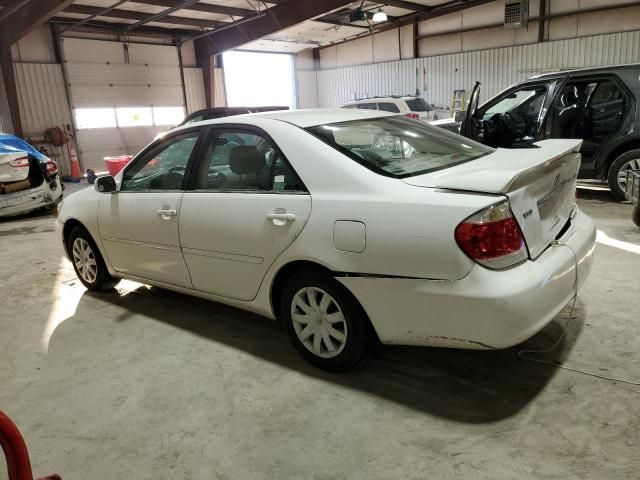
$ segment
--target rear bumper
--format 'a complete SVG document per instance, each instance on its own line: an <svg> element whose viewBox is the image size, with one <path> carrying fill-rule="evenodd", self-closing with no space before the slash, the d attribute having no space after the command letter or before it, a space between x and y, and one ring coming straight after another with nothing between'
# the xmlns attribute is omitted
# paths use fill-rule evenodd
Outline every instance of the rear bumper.
<svg viewBox="0 0 640 480"><path fill-rule="evenodd" d="M19 192L11 193L0 196L0 218L5 217L23 214L41 207L54 204L59 201L63 194L60 179L55 178L56 185L55 189L51 189L50 183L44 180L40 186Z"/></svg>
<svg viewBox="0 0 640 480"><path fill-rule="evenodd" d="M589 274L595 246L596 232L593 220L577 209L571 226L558 243L551 246L534 261L528 261L506 271L493 271L476 264L465 278L455 281L354 277L338 278L362 303L382 343L477 349L493 349L506 348L522 342L535 334L551 321L575 296Z"/></svg>

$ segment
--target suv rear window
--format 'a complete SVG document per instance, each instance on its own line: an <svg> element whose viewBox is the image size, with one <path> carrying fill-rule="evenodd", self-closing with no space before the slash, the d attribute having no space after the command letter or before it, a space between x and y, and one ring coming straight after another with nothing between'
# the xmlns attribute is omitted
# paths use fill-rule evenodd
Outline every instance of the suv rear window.
<svg viewBox="0 0 640 480"><path fill-rule="evenodd" d="M415 98L411 99L404 99L407 105L411 111L416 112L428 112L433 110L432 106L426 102L423 98Z"/></svg>
<svg viewBox="0 0 640 480"><path fill-rule="evenodd" d="M379 118L355 120L311 127L306 130L355 161L372 170L383 175L400 178L418 175L446 168L472 160L493 152L491 148L440 128L435 127L400 116L392 116Z"/></svg>

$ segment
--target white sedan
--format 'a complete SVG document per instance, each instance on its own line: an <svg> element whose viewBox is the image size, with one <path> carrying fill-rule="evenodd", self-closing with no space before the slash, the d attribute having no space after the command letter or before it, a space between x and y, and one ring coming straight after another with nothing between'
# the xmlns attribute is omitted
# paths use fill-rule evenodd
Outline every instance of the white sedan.
<svg viewBox="0 0 640 480"><path fill-rule="evenodd" d="M359 362L369 339L378 338L382 343L480 349L506 348L522 342L540 330L574 297L589 272L595 243L595 225L575 204L575 184L580 161L580 140L546 140L520 150L493 149L435 127L397 115L352 109L273 112L207 121L175 129L146 147L115 177L99 177L94 188L75 193L63 202L58 221L64 246L82 283L92 291L111 288L123 277L246 309L284 322L297 349L311 363L329 370L345 370Z"/></svg>

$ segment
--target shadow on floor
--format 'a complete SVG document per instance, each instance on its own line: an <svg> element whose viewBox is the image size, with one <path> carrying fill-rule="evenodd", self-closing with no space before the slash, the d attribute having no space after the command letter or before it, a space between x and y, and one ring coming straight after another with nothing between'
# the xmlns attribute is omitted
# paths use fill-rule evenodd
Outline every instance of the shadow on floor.
<svg viewBox="0 0 640 480"><path fill-rule="evenodd" d="M296 352L290 342L282 325L242 310L157 288L142 287L124 296L115 291L102 294L87 292L81 298L77 311L96 307L95 300L104 301L124 308L125 312L117 321L126 321L139 314L243 351L254 356L313 377L365 392L429 414L465 423L480 423L496 421L511 416L526 406L544 387L555 373L555 368L522 360L517 356L519 349L543 350L552 346L561 335L568 313L561 315L536 336L518 347L500 351L478 351L377 345L363 364L347 374L330 374L310 366ZM568 333L554 352L544 358L562 361L570 352L583 325L584 314L578 302Z"/></svg>

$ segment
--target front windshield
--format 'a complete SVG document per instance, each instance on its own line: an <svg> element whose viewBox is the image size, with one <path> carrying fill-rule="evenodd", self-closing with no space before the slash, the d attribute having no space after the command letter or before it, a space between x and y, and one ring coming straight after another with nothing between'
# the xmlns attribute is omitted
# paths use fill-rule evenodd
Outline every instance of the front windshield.
<svg viewBox="0 0 640 480"><path fill-rule="evenodd" d="M426 173L460 164L490 153L493 149L463 137L403 116L392 116L377 118L356 120L310 127L308 131L343 153L367 167L381 174L401 178Z"/></svg>

